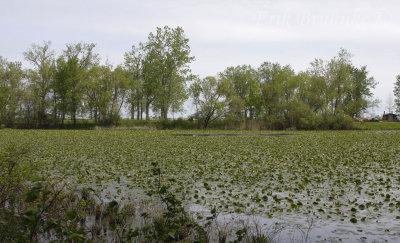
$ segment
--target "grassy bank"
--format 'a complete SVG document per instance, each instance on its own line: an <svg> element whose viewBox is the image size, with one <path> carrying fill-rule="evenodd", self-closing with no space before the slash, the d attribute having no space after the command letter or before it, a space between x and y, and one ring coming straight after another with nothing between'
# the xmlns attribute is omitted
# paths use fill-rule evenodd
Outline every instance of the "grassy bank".
<svg viewBox="0 0 400 243"><path fill-rule="evenodd" d="M356 128L364 130L400 130L400 122L355 122L354 124Z"/></svg>

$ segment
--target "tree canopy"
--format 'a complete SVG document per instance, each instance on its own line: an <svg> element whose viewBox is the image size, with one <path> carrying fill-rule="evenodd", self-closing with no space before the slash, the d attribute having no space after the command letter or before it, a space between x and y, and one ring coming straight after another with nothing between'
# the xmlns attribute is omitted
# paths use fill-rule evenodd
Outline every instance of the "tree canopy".
<svg viewBox="0 0 400 243"><path fill-rule="evenodd" d="M67 44L61 54L57 56L51 48L51 41L32 45L24 54L25 59L31 64L31 69L23 69L21 62L11 62L0 56L0 121L7 126L13 126L17 123L35 127L63 125L66 119L71 119L75 126L78 118L91 119L98 123L116 124L124 113L132 119L150 119L150 113L166 120L169 114L182 110L189 97L195 110L193 116L205 129L213 120L222 119L234 121L253 120L263 120L275 128L290 128L311 129L331 120L360 117L365 110L372 105L372 90L378 83L370 75L366 66L356 67L352 61L352 54L344 49L340 49L337 55L329 60L314 59L307 70L296 72L291 66L265 61L260 66L240 65L228 67L214 76L200 78L192 74L190 64L194 61L188 39L181 27L171 28L166 26L149 33L146 42L135 44L124 55L124 63L115 67L107 63L102 64L94 43L79 43ZM394 93L398 112L400 112L400 79L398 75Z"/></svg>

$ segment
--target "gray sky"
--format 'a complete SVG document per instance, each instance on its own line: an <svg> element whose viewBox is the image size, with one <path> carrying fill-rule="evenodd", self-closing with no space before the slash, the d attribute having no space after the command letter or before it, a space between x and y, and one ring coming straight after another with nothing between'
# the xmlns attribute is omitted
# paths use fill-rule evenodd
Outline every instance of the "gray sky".
<svg viewBox="0 0 400 243"><path fill-rule="evenodd" d="M290 64L296 71L305 70L314 58L331 59L342 46L354 55L353 61L356 66L366 65L379 84L374 91L375 97L382 101L381 107L374 112L380 114L385 109L387 97L392 91L396 75L400 73L400 1L390 0L382 1L318 0L279 1L259 0L218 1L204 0L200 1L178 0L162 1L150 0L146 1L102 0L0 0L0 27L2 34L0 41L0 55L12 61L23 61L22 52L27 50L32 43L40 43L44 40L52 40L52 46L57 52L61 51L66 43L83 41L97 43L97 50L103 59L117 65L123 62L123 54L130 49L131 45L146 41L148 33L155 31L156 27L167 25L171 27L182 26L189 39L192 53L197 59L191 66L193 73L201 76L214 75L233 65L249 64L257 68L264 61L278 62L283 65Z"/></svg>

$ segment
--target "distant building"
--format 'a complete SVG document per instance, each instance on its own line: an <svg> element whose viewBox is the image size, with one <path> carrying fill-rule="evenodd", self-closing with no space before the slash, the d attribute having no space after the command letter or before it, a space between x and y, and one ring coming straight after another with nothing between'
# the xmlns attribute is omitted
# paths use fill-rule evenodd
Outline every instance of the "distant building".
<svg viewBox="0 0 400 243"><path fill-rule="evenodd" d="M384 112L382 119L384 121L398 121L398 118L396 114L390 113L385 114Z"/></svg>

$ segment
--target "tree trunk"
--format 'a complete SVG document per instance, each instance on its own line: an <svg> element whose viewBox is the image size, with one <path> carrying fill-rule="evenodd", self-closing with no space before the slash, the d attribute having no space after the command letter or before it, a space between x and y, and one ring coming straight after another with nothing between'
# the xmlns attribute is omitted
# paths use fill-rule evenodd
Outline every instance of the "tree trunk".
<svg viewBox="0 0 400 243"><path fill-rule="evenodd" d="M168 119L167 116L168 112L168 108L164 106L161 108L161 118L167 120Z"/></svg>
<svg viewBox="0 0 400 243"><path fill-rule="evenodd" d="M62 113L62 123L61 121L62 127L64 125L65 115L65 110L63 110Z"/></svg>
<svg viewBox="0 0 400 243"><path fill-rule="evenodd" d="M140 120L143 120L143 104L141 101L140 108L141 108L140 111Z"/></svg>
<svg viewBox="0 0 400 243"><path fill-rule="evenodd" d="M140 120L140 101L141 100L137 99L137 105L136 103L137 109L137 114L136 117L137 115L137 120Z"/></svg>
<svg viewBox="0 0 400 243"><path fill-rule="evenodd" d="M206 116L205 121L204 119L203 129L206 129L207 128L211 117L210 116Z"/></svg>
<svg viewBox="0 0 400 243"><path fill-rule="evenodd" d="M74 112L73 115L73 126L76 127L76 112Z"/></svg>
<svg viewBox="0 0 400 243"><path fill-rule="evenodd" d="M146 100L146 108L145 106L146 111L145 109L146 115L146 120L149 120L150 119L149 112L150 106L150 102L147 102Z"/></svg>
<svg viewBox="0 0 400 243"><path fill-rule="evenodd" d="M43 104L42 99L39 103L38 116L39 127L42 127L43 121Z"/></svg>
<svg viewBox="0 0 400 243"><path fill-rule="evenodd" d="M98 119L98 109L97 106L94 110L94 116L95 122L97 125Z"/></svg>
<svg viewBox="0 0 400 243"><path fill-rule="evenodd" d="M131 116L131 120L134 120L135 111L135 107L132 101L131 106L131 108L130 112Z"/></svg>
<svg viewBox="0 0 400 243"><path fill-rule="evenodd" d="M54 121L53 122L53 126L57 125L58 124L57 117L57 98L54 94L54 104L53 117Z"/></svg>

